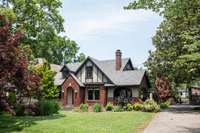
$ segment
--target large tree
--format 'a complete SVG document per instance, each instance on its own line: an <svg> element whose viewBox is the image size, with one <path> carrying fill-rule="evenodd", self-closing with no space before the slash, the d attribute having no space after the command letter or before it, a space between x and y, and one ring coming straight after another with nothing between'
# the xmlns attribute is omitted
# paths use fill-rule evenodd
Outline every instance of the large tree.
<svg viewBox="0 0 200 133"><path fill-rule="evenodd" d="M28 62L26 54L22 51L24 50L19 47L21 36L22 38L22 33L20 32L13 32L11 27L13 26L11 22L10 18L13 18L11 12L7 13L12 17L1 16L2 12L0 12L0 112L1 110L8 111L14 113L10 107L12 105L9 105L7 100L10 93L13 92L17 95L18 100L20 103L22 97L31 97L33 93L39 91L40 81L40 77L32 72L32 71L28 69Z"/></svg>
<svg viewBox="0 0 200 133"><path fill-rule="evenodd" d="M153 51L150 51L149 59L145 63L152 77L156 80L156 75L161 74L164 76L169 78L171 82L176 83L174 85L185 84L189 87L195 82L199 82L200 72L200 13L200 0L138 0L134 1L127 6L126 9L149 9L160 14L163 18L163 21L158 28L156 34L153 38L153 44L157 50Z"/></svg>
<svg viewBox="0 0 200 133"><path fill-rule="evenodd" d="M63 17L59 14L59 8L61 8L62 4L60 0L0 0L0 7L7 7L12 8L14 12L17 16L17 20L15 21L16 27L15 26L16 29L21 28L19 29L24 29L25 36L23 37L22 44L26 45L30 45L31 48L35 57L42 57L47 59L49 63L53 63L60 64L64 59L68 62L70 62L74 60L78 56L77 53L79 49L78 45L73 41L66 37L61 35L64 31L63 23L64 21ZM63 56L62 52L65 52L64 56Z"/></svg>

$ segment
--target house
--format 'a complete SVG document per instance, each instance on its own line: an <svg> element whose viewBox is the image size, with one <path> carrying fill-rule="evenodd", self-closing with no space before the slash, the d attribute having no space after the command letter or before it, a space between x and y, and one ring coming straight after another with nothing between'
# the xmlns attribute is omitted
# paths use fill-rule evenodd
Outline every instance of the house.
<svg viewBox="0 0 200 133"><path fill-rule="evenodd" d="M149 81L145 70L138 70L134 68L132 62L130 58L122 58L122 54L120 50L116 50L116 56L114 60L98 60L91 57L88 57L84 62L80 63L75 63L65 64L60 71L57 76L56 84L61 86L61 98L64 106L78 106L82 103L87 103L91 105L95 103L99 103L106 106L106 103L110 102L114 104L121 102L132 102L138 98L146 99L148 96L149 85Z"/></svg>

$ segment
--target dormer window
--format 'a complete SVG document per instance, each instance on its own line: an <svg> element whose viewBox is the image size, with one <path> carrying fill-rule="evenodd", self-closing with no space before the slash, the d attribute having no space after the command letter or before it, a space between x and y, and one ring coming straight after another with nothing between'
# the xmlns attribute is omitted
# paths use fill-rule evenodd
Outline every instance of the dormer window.
<svg viewBox="0 0 200 133"><path fill-rule="evenodd" d="M93 67L91 66L87 66L86 69L86 79L92 79L93 77Z"/></svg>

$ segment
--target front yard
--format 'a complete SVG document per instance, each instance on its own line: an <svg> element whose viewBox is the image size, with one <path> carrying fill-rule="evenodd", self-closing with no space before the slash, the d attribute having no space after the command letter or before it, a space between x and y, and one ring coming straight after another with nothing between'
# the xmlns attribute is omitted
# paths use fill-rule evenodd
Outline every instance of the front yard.
<svg viewBox="0 0 200 133"><path fill-rule="evenodd" d="M148 123L153 117L155 113L135 112L113 112L91 113L83 113L67 112L61 111L59 114L51 116L32 117L32 116L17 117L3 116L0 115L0 133L12 133L16 132L27 133L129 133L138 132L145 127Z"/></svg>

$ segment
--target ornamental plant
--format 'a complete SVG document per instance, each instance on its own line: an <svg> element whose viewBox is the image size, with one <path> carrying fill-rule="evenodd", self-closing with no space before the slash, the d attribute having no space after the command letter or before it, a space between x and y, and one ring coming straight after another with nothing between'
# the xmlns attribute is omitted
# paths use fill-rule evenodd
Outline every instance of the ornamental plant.
<svg viewBox="0 0 200 133"><path fill-rule="evenodd" d="M95 103L93 106L93 112L101 112L101 105L99 103Z"/></svg>
<svg viewBox="0 0 200 133"><path fill-rule="evenodd" d="M106 106L106 111L112 111L113 109L113 104L109 102Z"/></svg>
<svg viewBox="0 0 200 133"><path fill-rule="evenodd" d="M20 32L12 32L12 21L11 21L4 15L0 15L0 68L0 110L6 111L11 113L14 115L16 114L14 110L11 107L12 105L8 103L8 94L12 92L18 95L18 101L22 101L22 97L27 97L31 98L33 94L39 91L40 81L40 77L36 74L35 74L30 70L28 68L28 60L26 55L20 47L19 48L20 42L21 37L22 38L23 34Z"/></svg>

